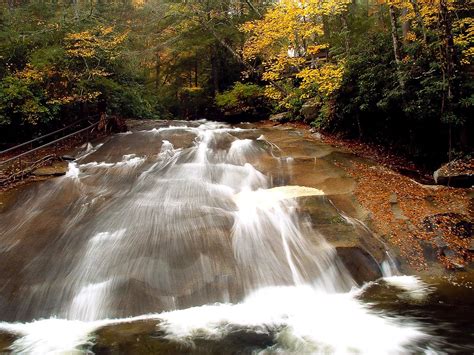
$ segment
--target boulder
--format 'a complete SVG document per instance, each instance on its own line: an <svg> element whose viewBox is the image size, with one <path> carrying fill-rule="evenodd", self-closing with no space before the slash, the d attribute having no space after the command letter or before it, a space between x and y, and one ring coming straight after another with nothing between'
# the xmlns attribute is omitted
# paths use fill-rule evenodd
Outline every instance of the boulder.
<svg viewBox="0 0 474 355"><path fill-rule="evenodd" d="M455 251L447 248L442 251L442 255L447 259L445 260L449 263L449 267L454 269L463 270L465 267L462 261L462 259L460 255Z"/></svg>
<svg viewBox="0 0 474 355"><path fill-rule="evenodd" d="M433 176L436 183L440 185L445 185L455 187L469 187L474 186L474 159L470 159L468 160L459 160L453 161L441 167L434 172Z"/></svg>
<svg viewBox="0 0 474 355"><path fill-rule="evenodd" d="M421 240L423 241L420 241L420 245L422 248L424 257L427 262L431 264L433 263L437 263L438 261L438 248L433 245L432 243L425 241Z"/></svg>
<svg viewBox="0 0 474 355"><path fill-rule="evenodd" d="M431 232L438 231L438 234L443 234L443 229L449 230L452 234L459 238L464 239L471 239L474 226L469 217L458 213L449 212L447 213L441 213L428 216L423 219L423 225L426 231Z"/></svg>
<svg viewBox="0 0 474 355"><path fill-rule="evenodd" d="M70 155L65 155L61 156L61 159L67 161L72 161L76 160L76 158Z"/></svg>
<svg viewBox="0 0 474 355"><path fill-rule="evenodd" d="M269 120L274 122L283 123L289 121L290 117L290 113L288 112L281 112L283 113L274 114L269 117Z"/></svg>
<svg viewBox="0 0 474 355"><path fill-rule="evenodd" d="M379 265L373 256L363 249L358 247L337 247L336 250L339 257L350 273L355 281L360 285L366 282L375 280L383 276L382 275Z"/></svg>
<svg viewBox="0 0 474 355"><path fill-rule="evenodd" d="M40 167L36 169L32 172L33 175L38 176L60 176L65 175L68 169L68 165L67 162L63 161L58 161L60 162L55 162L52 164L53 165Z"/></svg>
<svg viewBox="0 0 474 355"><path fill-rule="evenodd" d="M303 116L305 121L313 121L318 117L320 110L321 105L320 104L317 100L308 100L302 107L300 111L301 115Z"/></svg>
<svg viewBox="0 0 474 355"><path fill-rule="evenodd" d="M446 243L441 235L439 235L434 238L434 244L438 249L442 251L443 250L447 248L448 248L448 244Z"/></svg>

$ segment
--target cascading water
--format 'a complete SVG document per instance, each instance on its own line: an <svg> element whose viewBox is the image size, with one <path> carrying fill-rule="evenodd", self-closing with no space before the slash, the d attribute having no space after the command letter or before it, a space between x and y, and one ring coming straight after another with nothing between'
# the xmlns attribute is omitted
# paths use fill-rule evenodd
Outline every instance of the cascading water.
<svg viewBox="0 0 474 355"><path fill-rule="evenodd" d="M169 127L118 135L71 164L65 177L46 182L25 193L15 206L0 215L3 231L0 243L0 256L8 262L1 265L0 308L0 331L17 334L10 350L31 352L68 351L89 342L88 334L105 325L154 318L169 339L191 341L196 336L219 340L236 327L270 332L275 342L266 351L360 353L403 352L406 347L428 336L413 322L372 313L357 297L359 291L349 272L337 257L336 251L298 210L298 197L325 195L320 189L301 186L275 186L275 180L268 171L282 169L281 160L275 156L275 147L263 138L258 130L234 128L220 124L203 122L199 125ZM50 327L51 332L45 334L44 327Z"/></svg>

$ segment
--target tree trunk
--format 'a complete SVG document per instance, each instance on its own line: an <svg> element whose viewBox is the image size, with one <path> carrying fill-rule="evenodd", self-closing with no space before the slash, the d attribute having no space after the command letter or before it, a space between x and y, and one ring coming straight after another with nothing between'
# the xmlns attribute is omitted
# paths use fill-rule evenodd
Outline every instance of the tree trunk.
<svg viewBox="0 0 474 355"><path fill-rule="evenodd" d="M260 12L254 5L251 0L245 0L245 1L251 10L255 12L256 15L260 18L262 18L262 14Z"/></svg>
<svg viewBox="0 0 474 355"><path fill-rule="evenodd" d="M219 84L219 57L218 55L216 46L212 45L211 45L210 49L211 55L211 78L213 86L213 91L214 95L219 92L220 89Z"/></svg>
<svg viewBox="0 0 474 355"><path fill-rule="evenodd" d="M160 85L161 66L161 62L159 54L157 53L156 57L155 72L156 70L155 76L156 74L155 81L155 88L158 89Z"/></svg>
<svg viewBox="0 0 474 355"><path fill-rule="evenodd" d="M198 60L196 57L194 65L195 64L194 68L195 76L194 75L195 83L194 81L195 87L196 87L200 86L198 84Z"/></svg>
<svg viewBox="0 0 474 355"><path fill-rule="evenodd" d="M350 33L347 18L347 14L345 14L341 16L344 30L345 46L346 57L347 56L348 56L350 52Z"/></svg>
<svg viewBox="0 0 474 355"><path fill-rule="evenodd" d="M402 33L403 43L406 44L407 42L408 35L410 31L411 27L411 20L406 19L406 17L408 13L408 9L404 7L402 10L401 14L402 20L403 18L402 27Z"/></svg>
<svg viewBox="0 0 474 355"><path fill-rule="evenodd" d="M447 0L440 0L439 4L440 26L442 30L443 42L443 66L442 64L443 72L443 80L446 86L446 90L442 100L441 116L443 116L445 112L449 110L450 108L453 97L452 82L452 78L454 70L454 41L451 28L451 21L447 4ZM448 135L449 144L449 161L452 160L452 122L448 121L449 129Z"/></svg>
<svg viewBox="0 0 474 355"><path fill-rule="evenodd" d="M389 5L389 9L391 28L391 32L393 48L395 60L397 68L397 75L400 86L403 90L404 86L404 81L402 76L401 67L401 52L399 40L398 35L397 20L395 7L393 5Z"/></svg>
<svg viewBox="0 0 474 355"><path fill-rule="evenodd" d="M443 39L444 45L443 51L444 63L443 64L446 77L447 87L447 98L449 102L451 100L453 95L452 90L452 77L454 65L454 41L451 28L451 21L447 4L447 0L440 0L440 24L442 28L444 37Z"/></svg>

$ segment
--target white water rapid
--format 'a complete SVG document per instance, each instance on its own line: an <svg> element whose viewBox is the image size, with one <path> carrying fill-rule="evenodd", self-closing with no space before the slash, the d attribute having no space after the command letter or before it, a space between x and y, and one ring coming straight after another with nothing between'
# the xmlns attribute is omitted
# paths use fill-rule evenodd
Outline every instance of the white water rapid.
<svg viewBox="0 0 474 355"><path fill-rule="evenodd" d="M1 268L0 305L0 330L15 337L8 349L14 352L45 353L88 351L94 344L93 332L104 326L156 319L156 326L170 342L188 344L199 338L219 341L237 329L271 334L272 345L257 350L263 353L337 353L388 354L401 353L429 336L415 321L374 312L358 298L361 290L337 255L336 250L314 226L308 216L300 213L298 200L303 198L318 202L326 198L324 189L285 183L295 174L292 157L282 161L274 143L259 136L266 132L203 121L198 124L184 124L116 135L96 149L90 148L82 158L70 164L67 175L39 185L25 192L14 207L0 216L3 232L0 241L0 257L9 262ZM408 291L419 297L430 290L412 277L391 275L388 281L403 293Z"/></svg>

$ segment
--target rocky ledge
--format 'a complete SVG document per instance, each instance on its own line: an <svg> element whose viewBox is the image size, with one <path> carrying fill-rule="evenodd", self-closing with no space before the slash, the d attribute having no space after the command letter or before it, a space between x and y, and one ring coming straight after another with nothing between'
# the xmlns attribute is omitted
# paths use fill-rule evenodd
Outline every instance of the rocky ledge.
<svg viewBox="0 0 474 355"><path fill-rule="evenodd" d="M456 160L444 165L434 172L433 176L436 183L440 185L443 185L455 187L470 187L474 186L474 159L468 159Z"/></svg>

